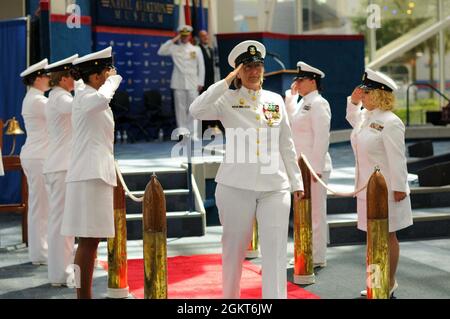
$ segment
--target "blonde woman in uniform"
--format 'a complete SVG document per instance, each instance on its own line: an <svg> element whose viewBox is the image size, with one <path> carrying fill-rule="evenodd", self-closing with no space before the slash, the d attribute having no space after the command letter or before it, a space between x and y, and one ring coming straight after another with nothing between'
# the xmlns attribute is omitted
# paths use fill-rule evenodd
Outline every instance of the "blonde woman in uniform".
<svg viewBox="0 0 450 319"><path fill-rule="evenodd" d="M66 186L65 182L71 149L72 128L71 121L72 105L73 99L71 92L74 88L74 80L70 73L72 66L72 62L79 56L76 54L66 59L59 61L47 66L46 70L50 75L50 85L52 89L49 95L49 100L47 105L46 114L48 124L49 142L49 153L44 165L44 174L49 192L50 206L48 224L48 278L52 286L58 286L65 285L70 274L68 267L73 261L74 236L61 236L61 226L63 217L65 201Z"/></svg>
<svg viewBox="0 0 450 319"><path fill-rule="evenodd" d="M229 55L229 65L236 69L224 79L211 86L191 104L190 111L194 117L200 120L220 120L226 130L226 155L217 174L216 201L223 230L222 240L223 290L223 298L239 298L242 267L248 245L251 239L254 218L257 218L262 258L262 298L287 299L287 278L286 269L288 226L291 196L292 191L297 199L302 196L303 188L294 145L283 100L280 95L262 89L262 79L264 68L265 47L257 41L244 41L235 47ZM238 90L229 90L233 81Z"/></svg>
<svg viewBox="0 0 450 319"><path fill-rule="evenodd" d="M40 62L31 66L21 73L24 83L29 89L23 101L22 108L22 116L24 120L25 128L27 135L25 143L22 148L20 154L21 165L27 178L28 188L28 246L29 258L33 265L42 265L47 264L48 251L47 230L47 223L49 207L48 195L48 191L46 187L43 171L44 162L48 154L48 139L47 122L45 114L46 106L49 100L43 94L49 90L49 78L46 73L45 68L48 64L48 60L45 59Z"/></svg>
<svg viewBox="0 0 450 319"><path fill-rule="evenodd" d="M113 151L114 135L114 119L109 104L115 92L121 83L122 77L117 75L112 63L112 47L76 59L73 63L75 80L82 79L85 84L76 88L72 111L73 145L66 181L67 183L65 207L62 228L62 235L80 237L74 263L79 267L80 279L77 295L79 299L87 299L92 298L92 280L97 248L101 238L114 238L113 190L116 185L116 176Z"/></svg>
<svg viewBox="0 0 450 319"><path fill-rule="evenodd" d="M403 123L392 111L395 105L395 97L394 93L397 89L395 82L385 74L367 69L364 75L362 84L354 90L352 96L348 98L346 118L353 128L351 140L356 162L356 190L365 185L374 171L374 167L379 167L386 181L388 190L389 224L390 276L390 296L398 287L396 276L400 250L398 240L396 236L397 231L412 225L412 216L409 185L407 179L408 174L405 152L405 127ZM357 194L358 229L367 231L367 206L366 191ZM365 289L361 294L366 295Z"/></svg>
<svg viewBox="0 0 450 319"><path fill-rule="evenodd" d="M329 146L331 119L331 111L328 101L322 97L320 93L321 89L321 80L326 76L322 71L303 62L298 62L297 66L298 71L290 90L286 91L285 97L286 105L290 120L296 151L299 157L302 153L307 157L314 170L321 179L327 184L332 168L332 164L330 156L328 152ZM314 267L326 267L327 231L327 190L313 178L313 182L311 186L311 194L313 237L313 259ZM297 104L299 95L302 96L302 100Z"/></svg>

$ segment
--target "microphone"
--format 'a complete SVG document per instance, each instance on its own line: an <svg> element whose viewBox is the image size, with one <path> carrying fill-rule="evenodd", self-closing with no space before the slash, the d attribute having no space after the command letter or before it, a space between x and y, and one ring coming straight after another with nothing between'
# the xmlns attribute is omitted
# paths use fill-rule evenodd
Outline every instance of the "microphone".
<svg viewBox="0 0 450 319"><path fill-rule="evenodd" d="M286 68L284 64L281 60L281 56L279 54L271 52L266 51L266 55L273 57L273 58L280 66L282 70L286 70Z"/></svg>

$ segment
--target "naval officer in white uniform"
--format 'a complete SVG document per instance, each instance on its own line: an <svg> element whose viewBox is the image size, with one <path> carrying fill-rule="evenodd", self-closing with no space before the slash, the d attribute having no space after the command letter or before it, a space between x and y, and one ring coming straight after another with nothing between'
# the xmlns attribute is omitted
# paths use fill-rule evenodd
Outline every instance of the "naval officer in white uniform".
<svg viewBox="0 0 450 319"><path fill-rule="evenodd" d="M201 139L201 122L194 120L188 111L190 105L203 89L205 80L205 67L202 52L200 48L190 43L192 27L188 25L178 27L179 34L174 38L164 43L158 51L158 55L163 56L171 56L174 63L171 81L171 88L174 93L174 100L176 120L178 128L187 128L191 133L194 139Z"/></svg>
<svg viewBox="0 0 450 319"><path fill-rule="evenodd" d="M332 164L330 156L328 152L329 145L331 118L331 112L329 102L320 94L321 88L321 81L325 76L324 72L301 61L297 63L298 73L295 78L290 90L286 90L285 97L286 107L289 115L295 147L298 157L302 153L307 157L314 170L322 179L327 184L332 168ZM327 234L328 232L327 221L327 193L326 189L313 179L311 186L312 223L313 231L313 257L314 267L326 267ZM299 95L303 97L299 103L297 103Z"/></svg>
<svg viewBox="0 0 450 319"><path fill-rule="evenodd" d="M76 290L78 298L91 298L92 278L97 247L101 238L114 238L113 190L116 185L116 176L113 151L114 135L114 119L109 103L122 80L121 76L117 74L112 62L112 48L109 47L101 51L93 53L77 59L73 63L73 75L76 80L82 79L84 84L76 88L73 102L72 115L72 125L73 145L66 180L67 184L64 216L62 226L62 235L80 237L74 263L80 267L80 288Z"/></svg>
<svg viewBox="0 0 450 319"><path fill-rule="evenodd" d="M48 64L48 60L44 59L36 64L32 65L20 74L24 83L29 89L23 101L22 108L22 116L24 120L25 128L27 136L20 153L21 164L27 178L28 188L28 242L29 258L34 265L38 265L47 264L48 249L47 234L47 225L49 206L48 191L46 187L43 171L44 162L48 154L48 138L47 123L45 111L48 100L43 94L49 90L49 78L46 73L45 68Z"/></svg>
<svg viewBox="0 0 450 319"><path fill-rule="evenodd" d="M351 142L356 162L356 182L355 189L358 189L366 184L373 172L375 167L379 167L386 181L388 190L389 228L390 274L390 282L391 296L398 286L395 276L399 258L399 245L396 235L397 231L412 225L412 216L410 196L410 190L407 179L408 174L405 152L405 127L403 123L392 111L395 105L395 97L394 93L398 88L394 81L383 73L367 69L364 75L362 84L354 90L352 96L348 98L346 118L353 128L351 136ZM358 228L367 232L367 209L366 192L362 191L357 196ZM360 293L365 294L366 290Z"/></svg>
<svg viewBox="0 0 450 319"><path fill-rule="evenodd" d="M216 201L223 230L222 242L223 286L223 298L239 298L242 267L248 245L251 239L254 218L257 218L262 258L262 298L287 298L287 277L286 272L287 244L291 191L297 199L301 197L303 188L294 145L283 99L280 95L262 89L262 83L264 68L265 47L257 41L244 41L236 46L229 55L229 65L236 69L224 79L216 83L194 101L190 107L190 111L195 118L202 120L220 120L226 130L226 154L217 174ZM237 91L229 88L233 81Z"/></svg>
<svg viewBox="0 0 450 319"><path fill-rule="evenodd" d="M50 208L48 222L48 277L51 285L56 286L65 285L70 274L67 268L73 261L74 236L61 236L61 227L64 211L66 187L65 183L71 150L72 129L71 120L72 106L73 98L70 92L74 89L74 80L70 72L72 66L72 62L78 58L78 53L70 57L46 66L46 70L50 75L50 86L53 88L49 94L49 99L46 110L46 116L48 125L49 143L49 152L44 164L44 172L46 183L49 189Z"/></svg>

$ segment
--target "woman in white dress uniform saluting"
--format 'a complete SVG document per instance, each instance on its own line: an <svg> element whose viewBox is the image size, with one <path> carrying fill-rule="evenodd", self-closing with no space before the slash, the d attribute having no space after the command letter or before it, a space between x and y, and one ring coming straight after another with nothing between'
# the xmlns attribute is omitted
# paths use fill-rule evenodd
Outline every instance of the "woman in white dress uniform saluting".
<svg viewBox="0 0 450 319"><path fill-rule="evenodd" d="M49 207L48 196L43 170L44 162L48 153L48 138L47 123L45 115L45 111L48 100L43 94L49 90L49 79L44 68L48 65L48 60L45 59L40 62L31 66L20 74L24 83L29 89L23 101L22 108L22 115L24 122L27 135L25 143L22 148L20 154L21 165L27 178L28 188L28 244L29 258L34 265L38 265L47 264L48 249L47 234L47 223Z"/></svg>
<svg viewBox="0 0 450 319"><path fill-rule="evenodd" d="M110 238L114 237L113 189L116 184L116 176L113 151L114 133L114 119L109 104L122 79L116 72L112 62L112 47L87 55L78 59L73 62L75 80L82 79L85 85L76 88L75 93L72 112L73 144L66 181L67 183L65 209L62 227L62 235L80 237L74 263L80 268L80 285L77 291L78 298L92 298L92 279L97 247L101 238Z"/></svg>
<svg viewBox="0 0 450 319"><path fill-rule="evenodd" d="M302 195L303 188L294 145L283 99L280 95L261 89L264 70L265 47L257 41L245 41L234 47L229 56L229 64L236 69L224 79L214 84L191 104L190 111L195 118L202 120L220 120L226 129L226 155L217 174L216 200L223 231L222 241L223 287L223 298L239 298L242 267L248 245L251 239L253 222L256 216L258 226L262 258L262 297L280 299L287 298L287 281L286 266L288 227L291 196L292 191L297 199ZM233 81L238 89L230 91L229 87Z"/></svg>
<svg viewBox="0 0 450 319"><path fill-rule="evenodd" d="M305 154L311 164L313 169L324 182L328 183L332 168L332 164L330 156L328 152L329 146L331 119L331 110L328 102L319 92L321 89L321 79L326 76L322 71L303 62L297 62L298 73L290 90L286 91L285 98L287 111L289 115L297 155ZM312 223L313 229L313 259L314 267L326 267L327 233L327 191L314 178L311 187ZM297 104L299 94L304 98Z"/></svg>
<svg viewBox="0 0 450 319"><path fill-rule="evenodd" d="M347 99L347 114L346 118L353 128L351 140L356 162L356 189L363 187L373 173L375 167L379 167L386 181L388 190L389 228L390 274L390 296L397 289L398 285L395 278L399 257L399 243L396 235L397 231L412 225L412 216L409 185L407 179L408 174L405 150L405 127L403 123L392 111L395 104L395 97L394 93L397 89L395 82L385 74L367 69L364 75L362 84L354 90L353 95ZM358 228L367 232L367 208L366 191L362 191L357 196ZM364 289L360 294L364 295L367 293Z"/></svg>
<svg viewBox="0 0 450 319"><path fill-rule="evenodd" d="M74 236L61 236L61 226L63 217L65 201L66 185L65 181L70 158L72 131L71 118L73 97L70 92L74 89L74 80L70 73L73 61L78 58L77 54L66 59L59 61L47 66L46 70L50 75L50 85L52 89L49 95L49 99L46 110L49 138L49 153L44 165L45 180L49 190L49 194L50 206L48 224L48 277L51 285L56 286L65 285L70 274L67 268L73 261Z"/></svg>

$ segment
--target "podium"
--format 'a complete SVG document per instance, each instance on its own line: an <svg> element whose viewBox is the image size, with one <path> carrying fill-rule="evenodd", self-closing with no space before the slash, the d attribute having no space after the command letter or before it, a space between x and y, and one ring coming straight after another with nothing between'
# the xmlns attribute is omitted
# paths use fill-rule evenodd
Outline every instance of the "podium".
<svg viewBox="0 0 450 319"><path fill-rule="evenodd" d="M284 96L286 90L290 89L294 78L297 73L297 70L280 70L275 72L265 73L264 78L263 89L271 91L277 93Z"/></svg>

